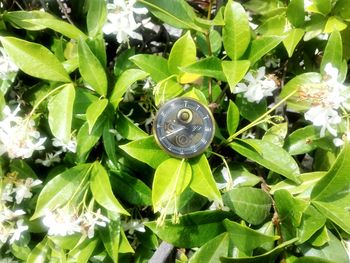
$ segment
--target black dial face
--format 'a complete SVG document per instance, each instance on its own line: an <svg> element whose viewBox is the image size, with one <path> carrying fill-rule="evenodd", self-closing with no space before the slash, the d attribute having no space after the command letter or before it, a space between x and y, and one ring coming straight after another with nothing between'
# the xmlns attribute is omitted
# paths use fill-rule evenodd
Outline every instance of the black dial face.
<svg viewBox="0 0 350 263"><path fill-rule="evenodd" d="M175 157L182 158L189 158L194 157L202 153L210 144L214 135L214 123L212 115L208 108L197 101L189 98L180 97L169 101L160 108L154 122L153 128L156 139L161 148L165 150L169 154Z"/></svg>

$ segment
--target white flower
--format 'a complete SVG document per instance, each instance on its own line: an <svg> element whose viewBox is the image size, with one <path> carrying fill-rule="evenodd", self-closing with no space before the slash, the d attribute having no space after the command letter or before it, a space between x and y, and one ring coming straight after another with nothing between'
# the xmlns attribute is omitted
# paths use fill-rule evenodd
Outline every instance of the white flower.
<svg viewBox="0 0 350 263"><path fill-rule="evenodd" d="M33 194L30 192L32 188L42 183L42 181L38 179L33 180L33 178L27 178L25 181L21 180L16 184L16 188L14 189L15 195L16 193L15 200L16 198L16 203L19 204L26 198L31 198Z"/></svg>
<svg viewBox="0 0 350 263"><path fill-rule="evenodd" d="M75 137L72 137L71 140L70 140L66 143L59 139L58 138L54 138L52 143L54 147L62 148L61 149L61 151L64 152L70 152L75 153L76 151L77 146L77 142Z"/></svg>
<svg viewBox="0 0 350 263"><path fill-rule="evenodd" d="M221 171L221 174L224 180L224 183L217 183L217 186L219 190L226 188L227 191L231 190L233 187L233 183L232 178L229 172L228 171L227 167L224 166Z"/></svg>
<svg viewBox="0 0 350 263"><path fill-rule="evenodd" d="M134 219L132 219L128 221L122 221L122 226L124 231L129 231L127 232L131 235L133 235L135 231L141 232L145 232L145 228L143 222L140 220ZM146 218L145 217L144 222L146 222L149 220Z"/></svg>
<svg viewBox="0 0 350 263"><path fill-rule="evenodd" d="M0 212L0 223L3 223L7 221L11 221L22 215L26 214L25 213L22 209L20 209L13 211L4 206L3 205L3 209Z"/></svg>
<svg viewBox="0 0 350 263"><path fill-rule="evenodd" d="M213 202L208 209L209 210L215 210L230 211L229 207L225 206L220 202L216 201L213 201Z"/></svg>
<svg viewBox="0 0 350 263"><path fill-rule="evenodd" d="M13 184L11 183L6 183L4 187L2 189L1 195L1 199L2 201L13 202L13 197L11 196L13 192Z"/></svg>
<svg viewBox="0 0 350 263"><path fill-rule="evenodd" d="M24 231L28 230L28 226L24 225L23 224L23 219L21 219L16 222L16 226L11 232L12 236L9 241L10 245L11 244L15 241L18 241L20 239L21 235Z"/></svg>
<svg viewBox="0 0 350 263"><path fill-rule="evenodd" d="M46 212L44 217L43 219L43 223L47 228L48 226L48 235L55 235L64 236L71 235L75 233L81 233L81 228L80 224L82 219L79 217L71 213L66 209L57 209L57 210L53 212L49 211Z"/></svg>
<svg viewBox="0 0 350 263"><path fill-rule="evenodd" d="M10 229L6 227L5 226L4 224L0 224L0 242L3 244L5 244L10 236L11 234Z"/></svg>
<svg viewBox="0 0 350 263"><path fill-rule="evenodd" d="M265 74L265 67L260 67L257 72L256 77L254 77L252 73L248 72L244 78L248 84L248 85L244 83L238 83L234 91L234 93L239 93L243 92L244 94L243 96L250 102L254 102L259 103L264 97L268 96L272 96L274 94L272 93L277 87L275 81L266 77Z"/></svg>
<svg viewBox="0 0 350 263"><path fill-rule="evenodd" d="M46 153L46 156L44 160L40 159L35 160L35 163L38 163L43 165L44 166L48 167L52 166L55 162L59 163L61 160L59 156L61 153L59 150L58 152L52 153Z"/></svg>
<svg viewBox="0 0 350 263"><path fill-rule="evenodd" d="M100 209L98 209L95 213L91 211L87 211L83 216L83 221L82 226L83 224L84 228L87 228L87 234L89 238L92 238L94 235L94 229L96 225L104 227L111 221L106 217L102 215Z"/></svg>
<svg viewBox="0 0 350 263"><path fill-rule="evenodd" d="M19 105L12 113L8 106L4 107L3 114L5 117L0 123L0 155L7 153L10 159L19 158L30 158L34 151L41 150L45 149L44 148L43 144L47 138L40 138L40 134L35 128L35 122L18 116L17 115L20 109Z"/></svg>
<svg viewBox="0 0 350 263"><path fill-rule="evenodd" d="M317 105L319 106L311 107L304 115L306 120L308 120L312 122L314 126L322 127L321 128L320 136L322 137L325 135L325 131L328 130L332 135L336 136L337 134L337 130L331 126L334 125L338 124L341 122L341 118L336 110L333 109L329 107L324 107L321 105Z"/></svg>
<svg viewBox="0 0 350 263"><path fill-rule="evenodd" d="M18 263L18 261L16 261L12 258L8 257L4 258L2 258L0 259L0 263Z"/></svg>
<svg viewBox="0 0 350 263"><path fill-rule="evenodd" d="M142 40L142 36L134 31L142 24L136 22L134 18L134 13L139 14L145 14L148 12L146 8L134 8L135 0L123 1L125 0L114 0L112 4L106 4L109 11L107 15L107 22L104 26L102 31L106 34L115 34L117 38L118 43L122 43L127 42L129 37L136 39Z"/></svg>
<svg viewBox="0 0 350 263"><path fill-rule="evenodd" d="M11 78L10 74L15 73L18 71L18 68L12 61L8 56L3 48L0 48L0 79L5 80Z"/></svg>
<svg viewBox="0 0 350 263"><path fill-rule="evenodd" d="M350 131L348 131L344 134L343 134L342 138L335 138L334 137L333 142L336 147L340 147L340 146L344 145L345 142L350 140Z"/></svg>

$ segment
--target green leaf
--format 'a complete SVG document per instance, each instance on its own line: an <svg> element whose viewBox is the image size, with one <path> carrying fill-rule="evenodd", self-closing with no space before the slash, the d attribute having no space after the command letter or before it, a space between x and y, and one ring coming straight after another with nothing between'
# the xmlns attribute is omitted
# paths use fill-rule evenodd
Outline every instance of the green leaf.
<svg viewBox="0 0 350 263"><path fill-rule="evenodd" d="M227 124L227 129L229 136L233 135L237 129L238 126L240 121L239 109L238 108L234 102L230 100L229 103L229 107L228 107L226 120Z"/></svg>
<svg viewBox="0 0 350 263"><path fill-rule="evenodd" d="M104 0L97 1L89 0L88 3L87 23L87 27L89 34L90 37L95 37L103 32L101 32L103 26L105 23L107 15L107 6Z"/></svg>
<svg viewBox="0 0 350 263"><path fill-rule="evenodd" d="M200 211L181 216L180 216L178 224L173 224L170 218L166 220L163 227L159 227L155 221L144 223L149 228L161 239L178 247L188 248L199 247L203 245L225 231L225 228L222 222L225 218L232 218L232 214L224 211Z"/></svg>
<svg viewBox="0 0 350 263"><path fill-rule="evenodd" d="M118 132L125 138L129 140L137 140L142 139L148 137L148 134L137 126L136 124L132 122L132 120L128 118L128 117L121 113L119 113L118 116L116 123L116 127L118 128Z"/></svg>
<svg viewBox="0 0 350 263"><path fill-rule="evenodd" d="M222 38L220 34L217 30L213 29L209 31L210 50L209 49L207 41L207 38L205 34L198 32L197 31L196 38L196 42L200 51L206 56L217 55L218 55L221 50L222 46Z"/></svg>
<svg viewBox="0 0 350 263"><path fill-rule="evenodd" d="M100 241L96 238L92 238L92 239L85 238L85 240L81 242L79 242L79 245L70 250L68 254L68 262L73 262L84 263L88 262L99 242Z"/></svg>
<svg viewBox="0 0 350 263"><path fill-rule="evenodd" d="M223 233L210 240L198 249L194 255L190 258L189 263L200 263L204 262L209 263L214 263L219 262L220 257L225 256L227 256L229 248L229 237L227 233Z"/></svg>
<svg viewBox="0 0 350 263"><path fill-rule="evenodd" d="M244 225L239 224L235 222L225 219L224 224L226 228L230 238L232 241L234 246L247 255L253 255L253 250L260 247L266 243L270 243L275 241L279 239L279 236L272 236L263 234Z"/></svg>
<svg viewBox="0 0 350 263"><path fill-rule="evenodd" d="M100 231L100 237L108 254L113 261L113 262L117 263L118 261L119 248L120 240L120 220L111 220L107 225L106 227L100 228L99 233Z"/></svg>
<svg viewBox="0 0 350 263"><path fill-rule="evenodd" d="M195 21L196 15L194 11L190 5L186 1L182 0L162 1L164 0L139 0L139 2L146 6L156 17L168 24L177 28L192 29L197 31L206 32L202 28L196 25Z"/></svg>
<svg viewBox="0 0 350 263"><path fill-rule="evenodd" d="M77 192L81 190L82 184L86 179L91 168L91 164L82 164L69 169L58 175L49 181L44 187L40 193L38 199L36 206L35 212L31 218L33 220L40 217L44 215L47 210L51 211L65 204L72 199L72 198Z"/></svg>
<svg viewBox="0 0 350 263"><path fill-rule="evenodd" d="M246 119L252 122L254 121L262 115L267 111L267 103L265 99L263 99L258 103L253 102L249 102L246 98L244 98L242 94L237 94L235 102L237 106L239 109L240 115Z"/></svg>
<svg viewBox="0 0 350 263"><path fill-rule="evenodd" d="M232 92L234 90L236 86L243 78L247 72L250 66L250 62L247 60L237 60L233 61L223 61L221 65L222 65L222 69L225 76Z"/></svg>
<svg viewBox="0 0 350 263"><path fill-rule="evenodd" d="M49 115L48 120L51 131L54 136L64 142L68 143L71 137L71 130L73 114L73 109L75 97L75 90L73 84L68 84L51 99L48 104Z"/></svg>
<svg viewBox="0 0 350 263"><path fill-rule="evenodd" d="M350 157L350 147L348 143L346 143L330 170L327 173L313 188L311 195L312 204L325 216L336 224L346 232L350 234L350 214L348 210L348 205L350 201L350 195L349 191L350 185L350 178L348 173L350 169L350 164L348 161Z"/></svg>
<svg viewBox="0 0 350 263"><path fill-rule="evenodd" d="M105 123L103 129L102 140L103 138L103 145L106 153L110 161L115 165L117 165L118 161L117 159L118 159L116 152L117 147L116 142L116 136L114 132L114 127L111 118L108 118Z"/></svg>
<svg viewBox="0 0 350 263"><path fill-rule="evenodd" d="M122 171L118 172L112 172L111 180L113 187L114 185L113 189L116 193L119 196L125 201L134 205L139 206L148 206L152 204L152 192L150 188L143 182L137 178Z"/></svg>
<svg viewBox="0 0 350 263"><path fill-rule="evenodd" d="M125 92L129 89L132 84L139 80L145 79L148 75L149 74L141 70L135 69L129 69L125 71L124 71L119 77L115 85L111 95L110 97L110 101L114 108L117 108L119 104L123 99L123 96Z"/></svg>
<svg viewBox="0 0 350 263"><path fill-rule="evenodd" d="M262 36L252 41L250 46L247 52L248 58L250 61L251 65L253 65L261 58L266 54L277 46L284 40L285 36Z"/></svg>
<svg viewBox="0 0 350 263"><path fill-rule="evenodd" d="M343 48L342 39L340 34L338 31L334 31L330 36L325 49L324 54L322 58L320 69L321 70L321 74L326 74L325 70L326 64L331 63L333 67L337 68L339 70L341 69L343 60Z"/></svg>
<svg viewBox="0 0 350 263"><path fill-rule="evenodd" d="M289 31L286 38L283 41L284 46L286 49L289 57L293 57L292 56L296 47L302 38L304 34L305 33L303 29L298 28L294 28Z"/></svg>
<svg viewBox="0 0 350 263"><path fill-rule="evenodd" d="M17 159L12 159L10 163L10 168L11 172L16 172L18 178L25 179L31 177L29 178L37 179L37 176L30 166L23 160Z"/></svg>
<svg viewBox="0 0 350 263"><path fill-rule="evenodd" d="M319 12L325 15L329 14L331 12L332 6L331 0L316 0L312 2L314 3L313 4Z"/></svg>
<svg viewBox="0 0 350 263"><path fill-rule="evenodd" d="M320 136L319 130L312 125L308 126L304 127L297 130L291 133L286 139L284 148L292 155L295 155L307 153L317 148L317 144L314 142L321 137Z"/></svg>
<svg viewBox="0 0 350 263"><path fill-rule="evenodd" d="M222 31L223 42L225 50L228 56L233 60L239 59L243 55L247 48L250 42L250 28L247 14L241 4L229 0L225 8L224 14L224 18L225 24Z"/></svg>
<svg viewBox="0 0 350 263"><path fill-rule="evenodd" d="M224 194L223 197L224 204L232 210L239 216L244 220L251 224L257 225L263 223L266 218L270 215L270 211L272 203L272 201L269 195L263 191L259 189L248 187L244 187L240 188L235 188Z"/></svg>
<svg viewBox="0 0 350 263"><path fill-rule="evenodd" d="M298 238L293 238L293 239L286 241L283 243L277 246L273 249L263 254L251 257L232 258L226 257L222 257L220 258L221 262L227 263L236 262L257 263L259 263L274 262L279 254L280 254L284 251L286 247L290 246L298 240Z"/></svg>
<svg viewBox="0 0 350 263"><path fill-rule="evenodd" d="M46 236L43 240L38 243L37 244L33 249L29 255L26 262L30 262L43 263L47 262L48 257L50 252L50 248L48 244L48 240Z"/></svg>
<svg viewBox="0 0 350 263"><path fill-rule="evenodd" d="M63 35L73 39L78 39L81 37L86 38L86 35L75 26L55 17L47 12L37 11L16 11L12 12L8 12L4 13L4 20L13 23L19 27L29 30L42 30L46 28L49 28Z"/></svg>
<svg viewBox="0 0 350 263"><path fill-rule="evenodd" d="M266 141L254 139L246 139L244 140L236 140L232 143L230 143L230 147L242 155L255 162L265 167L270 170L282 175L291 180L297 183L301 183L299 176L300 172L297 164L293 158L282 148L272 143Z"/></svg>
<svg viewBox="0 0 350 263"><path fill-rule="evenodd" d="M347 27L348 26L346 22L340 18L336 16L330 16L327 21L324 29L324 33L340 32L341 31L345 30Z"/></svg>
<svg viewBox="0 0 350 263"><path fill-rule="evenodd" d="M262 139L262 140L267 141L281 147L283 147L285 137L286 137L288 130L288 124L289 123L286 122L282 123L276 124L267 130Z"/></svg>
<svg viewBox="0 0 350 263"><path fill-rule="evenodd" d="M197 158L190 160L192 171L192 179L190 185L191 189L196 192L206 197L211 200L214 200L222 204L222 198L212 174L208 161L204 154L203 154Z"/></svg>
<svg viewBox="0 0 350 263"><path fill-rule="evenodd" d="M177 199L190 183L192 175L191 167L189 165L184 159L181 160L173 158L170 158L161 163L155 171L155 175L153 180L152 191L152 200L154 212L160 212L164 207L168 207L169 203L174 201L174 198Z"/></svg>
<svg viewBox="0 0 350 263"><path fill-rule="evenodd" d="M107 81L107 77L103 67L98 59L91 50L90 48L84 40L80 39L78 43L79 70L82 77L85 82L89 85L99 94L103 96L106 96L108 84Z"/></svg>
<svg viewBox="0 0 350 263"><path fill-rule="evenodd" d="M211 77L217 79L217 80L226 81L226 78L223 72L222 66L221 64L221 60L216 57L208 57L195 62L191 64L184 67L181 67L180 70L187 73L197 74L201 76Z"/></svg>
<svg viewBox="0 0 350 263"><path fill-rule="evenodd" d="M154 168L156 168L164 161L170 158L156 143L154 137L155 136L148 136L148 137L130 142L130 143L118 146L132 157L140 161L145 163Z"/></svg>
<svg viewBox="0 0 350 263"><path fill-rule="evenodd" d="M47 48L41 45L16 38L12 37L1 37L0 39L3 46L6 52L10 57L15 64L25 73L34 77L55 81L70 82L70 78L60 62Z"/></svg>
<svg viewBox="0 0 350 263"><path fill-rule="evenodd" d="M300 179L303 183L299 185L292 181L288 179L285 180L277 183L277 184L271 186L270 191L271 194L274 194L275 191L283 189L294 195L306 192L307 193L311 192L311 191L313 187L325 174L325 172L311 172L309 173L305 173L300 175Z"/></svg>
<svg viewBox="0 0 350 263"><path fill-rule="evenodd" d="M78 134L77 135L77 152L76 150L77 162L80 163L85 162L88 157L89 153L96 144L100 138L102 136L106 120L106 117L102 116L102 117L98 119L91 132L89 132L89 126L87 122L84 123L79 130Z"/></svg>
<svg viewBox="0 0 350 263"><path fill-rule="evenodd" d="M101 100L97 100L97 101L92 103L87 109L86 113L86 117L89 128L89 134L91 133L94 126L97 120L101 115L104 111L108 104L108 100L106 99L102 99Z"/></svg>
<svg viewBox="0 0 350 263"><path fill-rule="evenodd" d="M180 72L180 67L183 67L193 63L196 61L196 46L191 36L190 31L188 31L188 32L177 40L174 44L171 50L169 55L168 64L169 72L172 74L179 74Z"/></svg>
<svg viewBox="0 0 350 263"><path fill-rule="evenodd" d="M294 27L301 27L304 23L305 14L304 7L304 0L291 0L287 8L286 14L288 19Z"/></svg>
<svg viewBox="0 0 350 263"><path fill-rule="evenodd" d="M184 89L178 82L174 80L175 75L174 77L170 78L168 78L158 83L156 87L154 87L155 99L155 104L158 105L162 104L168 100L173 98L181 94L184 90Z"/></svg>
<svg viewBox="0 0 350 263"><path fill-rule="evenodd" d="M130 59L133 63L137 65L140 69L150 74L151 77L154 81L159 82L165 79L170 76L170 74L168 68L168 61L164 58L160 56L155 55L141 54L137 54L139 55L132 56Z"/></svg>
<svg viewBox="0 0 350 263"><path fill-rule="evenodd" d="M95 162L92 167L90 181L90 188L94 198L100 205L106 209L111 213L117 217L121 214L130 215L122 206L113 194L111 186L107 172L103 166L99 162Z"/></svg>

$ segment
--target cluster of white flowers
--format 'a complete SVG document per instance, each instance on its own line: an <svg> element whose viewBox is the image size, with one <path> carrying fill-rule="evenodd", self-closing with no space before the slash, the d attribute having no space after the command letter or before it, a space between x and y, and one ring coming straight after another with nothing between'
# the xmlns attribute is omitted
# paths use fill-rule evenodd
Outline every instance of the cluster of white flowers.
<svg viewBox="0 0 350 263"><path fill-rule="evenodd" d="M8 56L3 48L0 48L0 79L3 80L12 80L14 75L17 73L18 69L18 68L12 61Z"/></svg>
<svg viewBox="0 0 350 263"><path fill-rule="evenodd" d="M129 37L136 39L142 40L142 36L134 31L142 24L136 22L134 17L134 13L139 14L145 14L149 11L145 8L135 8L134 5L137 0L113 0L113 2L107 4L108 13L107 16L107 22L102 29L105 34L115 34L118 42L121 43L128 42Z"/></svg>
<svg viewBox="0 0 350 263"><path fill-rule="evenodd" d="M265 67L260 67L257 71L255 77L253 76L252 72L248 72L243 79L247 82L245 83L238 83L234 90L234 93L244 93L244 97L250 102L258 103L265 97L273 95L273 91L277 88L276 82L270 78L265 76Z"/></svg>
<svg viewBox="0 0 350 263"><path fill-rule="evenodd" d="M7 153L10 159L19 158L30 158L34 151L43 150L44 148L43 144L47 138L41 138L39 132L35 128L35 122L27 118L23 118L17 115L20 110L20 105L12 112L8 106L5 106L3 113L4 119L0 123L0 155Z"/></svg>
<svg viewBox="0 0 350 263"><path fill-rule="evenodd" d="M108 218L101 214L100 208L96 212L90 211L86 211L80 215L76 212L72 212L69 208L65 207L64 208L60 208L53 211L47 211L43 219L43 223L48 229L48 234L56 236L64 236L71 235L77 233L86 234L90 238L94 237L94 232L96 225L104 227L111 221Z"/></svg>
<svg viewBox="0 0 350 263"><path fill-rule="evenodd" d="M320 135L321 137L325 136L325 132L327 131L334 136L337 136L337 130L334 126L341 122L341 117L337 111L341 107L349 108L347 102L350 97L347 87L338 82L338 69L334 68L330 62L325 67L326 76L320 85L309 88L304 86L300 91L301 100L307 100L313 105L304 115L305 119L311 122L315 126L320 127Z"/></svg>

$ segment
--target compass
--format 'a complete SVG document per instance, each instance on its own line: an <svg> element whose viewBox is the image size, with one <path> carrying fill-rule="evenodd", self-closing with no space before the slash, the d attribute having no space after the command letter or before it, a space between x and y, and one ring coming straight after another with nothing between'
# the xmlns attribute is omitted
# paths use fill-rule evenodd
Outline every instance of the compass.
<svg viewBox="0 0 350 263"><path fill-rule="evenodd" d="M153 130L156 140L160 147L170 155L179 158L191 158L201 154L208 148L214 136L214 120L210 111L206 106L194 99L184 97L180 97L171 100L162 105L157 114L153 126Z"/></svg>

